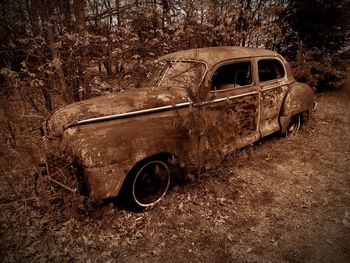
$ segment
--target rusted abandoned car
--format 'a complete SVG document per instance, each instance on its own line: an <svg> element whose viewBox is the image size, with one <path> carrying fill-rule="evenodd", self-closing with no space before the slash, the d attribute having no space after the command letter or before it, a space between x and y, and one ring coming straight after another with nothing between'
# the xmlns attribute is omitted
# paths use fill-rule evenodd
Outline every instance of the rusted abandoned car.
<svg viewBox="0 0 350 263"><path fill-rule="evenodd" d="M153 205L164 196L170 185L173 167L196 166L200 157L202 165L206 165L205 160L212 155L219 154L223 156L252 143L263 137L278 131L289 133L296 132L312 111L314 102L314 92L308 85L297 82L293 77L290 66L281 55L265 49L236 47L212 47L174 52L158 59L163 66L156 86L129 90L111 95L98 97L69 105L53 113L46 122L46 135L50 146L56 153L65 152L79 160L86 183L89 196L105 199L125 193L124 199L141 208ZM48 162L48 170L53 165Z"/></svg>

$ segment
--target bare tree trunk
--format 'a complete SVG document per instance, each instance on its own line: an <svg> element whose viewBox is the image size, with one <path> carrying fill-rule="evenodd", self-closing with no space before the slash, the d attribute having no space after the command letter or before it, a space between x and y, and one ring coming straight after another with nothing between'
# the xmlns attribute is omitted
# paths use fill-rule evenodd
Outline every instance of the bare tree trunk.
<svg viewBox="0 0 350 263"><path fill-rule="evenodd" d="M118 27L122 27L123 25L123 23L120 12L120 0L115 0L116 13L117 21L117 25Z"/></svg>
<svg viewBox="0 0 350 263"><path fill-rule="evenodd" d="M168 0L162 0L163 12L163 27L164 25L164 21L166 21L167 25L167 26L172 25L171 17L170 13L170 9L169 2Z"/></svg>
<svg viewBox="0 0 350 263"><path fill-rule="evenodd" d="M246 45L247 37L247 33L249 25L248 19L250 15L251 11L251 0L241 0L240 3L240 11L238 19L238 24L236 28L237 31L241 34L240 41L240 45L244 47Z"/></svg>
<svg viewBox="0 0 350 263"><path fill-rule="evenodd" d="M65 101L70 102L71 98L70 93L66 86L65 80L65 76L63 70L61 66L61 62L59 53L56 46L55 46L53 30L53 24L49 21L47 21L46 24L47 38L48 46L50 50L51 54L52 63L56 71L56 73L61 89Z"/></svg>
<svg viewBox="0 0 350 263"><path fill-rule="evenodd" d="M66 85L64 72L61 66L61 62L59 52L55 44L54 38L53 25L51 19L52 8L50 7L50 3L43 2L44 4L40 2L34 2L44 26L46 31L47 44L51 54L51 61L55 69L56 74L61 88L62 97L66 102L70 102L72 98L70 93Z"/></svg>
<svg viewBox="0 0 350 263"><path fill-rule="evenodd" d="M74 11L77 23L78 29L78 33L80 42L80 53L81 59L79 67L79 91L80 91L82 91L82 94L79 92L79 97L78 95L79 100L86 99L90 97L91 95L91 91L89 85L86 85L86 69L88 65L87 47L86 38L86 30L85 7L85 1L83 0L74 0Z"/></svg>
<svg viewBox="0 0 350 263"><path fill-rule="evenodd" d="M72 11L72 7L70 2L72 2L69 0L66 0L62 1L64 16L63 25L67 28L71 28L73 23Z"/></svg>
<svg viewBox="0 0 350 263"><path fill-rule="evenodd" d="M48 112L51 113L52 111L52 105L51 96L49 92L46 88L42 88L42 92L45 100L45 106Z"/></svg>

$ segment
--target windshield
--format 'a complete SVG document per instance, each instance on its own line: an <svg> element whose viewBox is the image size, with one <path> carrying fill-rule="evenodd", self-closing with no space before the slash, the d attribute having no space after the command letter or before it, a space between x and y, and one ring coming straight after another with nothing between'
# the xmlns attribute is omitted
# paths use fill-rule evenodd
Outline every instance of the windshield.
<svg viewBox="0 0 350 263"><path fill-rule="evenodd" d="M160 80L158 86L161 87L180 87L193 90L197 88L200 84L204 76L206 69L206 67L204 63L196 61L166 61L160 76Z"/></svg>

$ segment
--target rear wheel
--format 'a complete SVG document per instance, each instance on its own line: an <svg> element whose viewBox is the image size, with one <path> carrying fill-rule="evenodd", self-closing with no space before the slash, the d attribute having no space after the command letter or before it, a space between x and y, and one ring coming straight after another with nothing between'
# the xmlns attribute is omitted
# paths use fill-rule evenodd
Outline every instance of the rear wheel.
<svg viewBox="0 0 350 263"><path fill-rule="evenodd" d="M164 161L158 160L151 160L141 165L131 173L128 181L126 187L126 198L129 200L125 200L131 205L131 208L141 209L152 206L161 200L166 193L170 185L171 178L171 174L168 165Z"/></svg>
<svg viewBox="0 0 350 263"><path fill-rule="evenodd" d="M290 121L287 127L286 131L286 135L287 137L293 135L300 130L301 124L301 118L300 114L299 114L292 116Z"/></svg>

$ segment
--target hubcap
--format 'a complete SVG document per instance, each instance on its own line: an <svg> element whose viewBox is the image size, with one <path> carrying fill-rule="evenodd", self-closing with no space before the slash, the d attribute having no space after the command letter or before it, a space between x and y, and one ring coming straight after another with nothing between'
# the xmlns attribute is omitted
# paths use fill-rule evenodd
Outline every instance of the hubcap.
<svg viewBox="0 0 350 263"><path fill-rule="evenodd" d="M133 197L137 204L144 207L152 205L158 202L166 193L170 183L170 173L169 169L165 163L161 161L152 161L143 166L139 171L136 176L133 185Z"/></svg>

